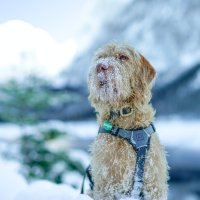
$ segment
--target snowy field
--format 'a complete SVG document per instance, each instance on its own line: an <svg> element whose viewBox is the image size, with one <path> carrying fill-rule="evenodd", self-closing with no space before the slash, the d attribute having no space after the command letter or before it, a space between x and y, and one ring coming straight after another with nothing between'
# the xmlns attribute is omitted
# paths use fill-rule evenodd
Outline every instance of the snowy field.
<svg viewBox="0 0 200 200"><path fill-rule="evenodd" d="M12 161L8 161L0 157L0 188L1 200L90 200L90 198L85 195L79 195L80 191L71 187L71 182L78 181L81 185L82 178L72 174L68 176L69 181L64 184L57 184L44 180L40 180L29 183L24 178L19 172L20 167L19 163ZM200 152L200 121L186 121L176 118L167 119L157 120L155 124L158 133L161 139L161 142L166 146L172 148L182 148L195 151ZM40 128L51 127L55 127L61 130L68 130L69 133L79 139L86 139L93 140L97 133L98 127L95 121L79 122L67 122L65 123L57 121L52 121L34 126L21 127L13 124L0 124L0 152L5 148L4 142L7 141L13 142L21 135L24 129L35 129L39 126ZM72 151L73 156L81 160L84 164L85 167L89 162L88 155L81 150L75 149L77 150ZM192 193L188 193L182 200L198 200L199 198ZM170 187L170 193L176 194L180 190L181 186L174 185ZM67 140L65 145L60 140L56 145L63 148L67 147ZM174 195L170 194L171 198Z"/></svg>
<svg viewBox="0 0 200 200"><path fill-rule="evenodd" d="M77 200L90 200L90 198L85 195L79 195L79 191L74 189L68 185L61 185L55 184L45 180L37 181L31 184L28 184L24 178L18 173L18 164L13 162L8 162L1 160L0 161L0 186L1 200Z"/></svg>

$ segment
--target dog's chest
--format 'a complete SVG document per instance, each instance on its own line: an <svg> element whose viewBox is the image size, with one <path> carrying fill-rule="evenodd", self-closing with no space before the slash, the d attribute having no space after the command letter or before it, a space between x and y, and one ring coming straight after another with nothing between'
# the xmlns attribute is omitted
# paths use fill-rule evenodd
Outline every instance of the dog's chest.
<svg viewBox="0 0 200 200"><path fill-rule="evenodd" d="M130 185L132 184L136 158L136 154L131 145L126 141L120 138L115 137L111 135L106 134L102 134L97 137L96 141L92 144L91 149L91 163L94 181L96 180L94 179L102 180L107 179L107 177L109 177L112 184L121 184L125 179L127 185L125 186L126 188Z"/></svg>

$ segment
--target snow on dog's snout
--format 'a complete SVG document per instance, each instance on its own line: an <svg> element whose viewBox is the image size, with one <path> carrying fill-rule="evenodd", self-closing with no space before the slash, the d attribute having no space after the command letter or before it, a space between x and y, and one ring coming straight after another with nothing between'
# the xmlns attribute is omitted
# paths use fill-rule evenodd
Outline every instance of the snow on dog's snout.
<svg viewBox="0 0 200 200"><path fill-rule="evenodd" d="M89 73L89 77L88 81L89 85L90 93L92 93L98 100L103 101L117 101L121 98L125 98L129 96L130 92L130 76L126 70L125 66L113 56L111 57L100 58L95 61L94 61ZM98 69L98 67L102 68L104 69Z"/></svg>

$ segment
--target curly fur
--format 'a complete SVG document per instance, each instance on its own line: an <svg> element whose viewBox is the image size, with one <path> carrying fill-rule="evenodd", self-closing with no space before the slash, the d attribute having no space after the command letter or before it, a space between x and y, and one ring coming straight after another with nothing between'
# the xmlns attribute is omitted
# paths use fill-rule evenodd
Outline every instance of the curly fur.
<svg viewBox="0 0 200 200"><path fill-rule="evenodd" d="M121 44L114 44L112 43L105 46L97 51L94 57L92 66L91 66L88 78L88 85L90 93L89 98L92 105L99 114L97 117L99 125L102 125L104 120L110 120L110 110L118 110L125 105L134 108L134 112L130 116L124 117L119 117L112 119L112 124L119 127L127 129L143 127L147 127L154 119L155 112L150 103L151 97L151 90L156 72L149 62L135 50L127 45ZM136 154L131 145L125 140L106 134L98 135L91 147L91 157L92 175L95 185L94 190L89 192L94 200L112 200L119 199L131 190L134 178L134 174ZM167 179L168 175L167 171L168 167L164 150L158 139L156 132L151 138L150 149L148 153L145 165L144 182L144 188L145 200L167 200ZM104 72L97 73L96 67L100 63L109 67L105 74Z"/></svg>

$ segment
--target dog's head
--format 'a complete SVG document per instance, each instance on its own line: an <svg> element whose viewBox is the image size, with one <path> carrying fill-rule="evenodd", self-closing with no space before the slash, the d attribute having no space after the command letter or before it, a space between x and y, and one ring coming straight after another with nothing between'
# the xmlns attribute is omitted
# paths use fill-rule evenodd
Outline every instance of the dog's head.
<svg viewBox="0 0 200 200"><path fill-rule="evenodd" d="M108 44L102 48L97 51L94 57L92 65L90 69L88 79L88 83L90 94L90 98L97 101L115 103L126 99L131 97L135 98L143 96L151 89L152 81L155 75L155 70L147 60L134 49L126 45L112 44Z"/></svg>

